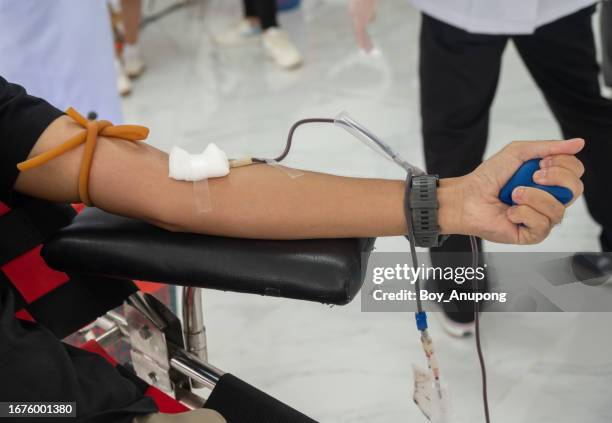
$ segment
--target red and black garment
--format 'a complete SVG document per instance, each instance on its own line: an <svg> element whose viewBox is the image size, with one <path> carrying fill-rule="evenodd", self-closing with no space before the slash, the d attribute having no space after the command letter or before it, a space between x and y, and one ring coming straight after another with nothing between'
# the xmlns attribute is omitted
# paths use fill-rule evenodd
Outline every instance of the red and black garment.
<svg viewBox="0 0 612 423"><path fill-rule="evenodd" d="M12 291L17 318L38 323L48 329L57 337L61 339L81 328L109 310L121 305L128 296L138 289L131 280L69 274L57 271L48 267L40 255L42 243L58 229L68 224L76 214L74 207L56 204L25 197L18 198L19 206L11 208L0 201L0 257L0 283L5 284ZM121 366L94 341L90 341L79 348L98 354L114 367L122 376L129 380L142 395L152 398L161 412L170 413L183 412L189 410L177 401L143 381L130 371Z"/></svg>
<svg viewBox="0 0 612 423"><path fill-rule="evenodd" d="M125 299L138 289L131 280L77 275L57 271L48 267L40 255L42 243L56 231L69 223L76 214L75 210L70 206L51 203L23 196L14 195L13 208L0 201L0 272L0 284L6 285L14 292L16 316L23 319L35 321L48 329L61 339L83 327L108 311L122 304Z"/></svg>

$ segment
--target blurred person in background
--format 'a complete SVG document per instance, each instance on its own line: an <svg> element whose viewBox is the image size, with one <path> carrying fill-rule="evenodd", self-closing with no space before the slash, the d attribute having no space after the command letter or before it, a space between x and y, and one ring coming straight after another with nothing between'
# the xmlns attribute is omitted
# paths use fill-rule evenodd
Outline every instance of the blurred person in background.
<svg viewBox="0 0 612 423"><path fill-rule="evenodd" d="M592 19L597 0L410 0L417 10L422 12L419 67L422 128L427 172L444 178L462 175L476 168L482 161L488 138L490 108L494 100L501 70L502 56L507 44L511 40L542 93L565 138L584 137L588 145L579 155L586 168L584 177L585 197L590 214L601 227L600 244L603 251L612 252L612 182L609 168L612 157L612 101L602 98ZM453 236L440 247L431 249L433 266L443 267L470 266L470 242L467 236ZM444 327L451 335L464 336L474 331L474 303L467 301L444 303ZM351 0L349 4L362 10L352 11L353 16L360 17L362 27L373 15L371 7L375 0ZM432 288L446 293L458 285L453 281ZM597 261L603 272L612 271L610 260ZM605 1L604 6L608 8L612 5ZM536 178L535 183L545 180Z"/></svg>
<svg viewBox="0 0 612 423"><path fill-rule="evenodd" d="M301 65L302 59L300 52L291 40L288 33L280 28L277 19L277 7L276 0L243 0L244 18L230 27L214 36L214 40L218 45L226 47L242 45L261 40L266 55L274 61L276 65L284 69L293 69Z"/></svg>
<svg viewBox="0 0 612 423"><path fill-rule="evenodd" d="M604 93L608 98L612 98L612 0L607 0L602 3L600 20L601 24L602 43L603 71Z"/></svg>
<svg viewBox="0 0 612 423"><path fill-rule="evenodd" d="M85 1L57 0L52 2L31 0L0 1L0 74L14 81L29 87L30 93L45 98L61 109L72 106L88 114L94 113L101 118L120 124L123 120L120 101L116 88L116 72L113 65L114 53L110 21L105 1Z"/></svg>
<svg viewBox="0 0 612 423"><path fill-rule="evenodd" d="M422 12L420 43L420 67L422 130L427 171L445 177L457 176L476 168L482 161L488 138L489 114L500 76L502 56L508 41L512 40L520 56L540 89L565 138L584 137L589 144L580 155L586 169L584 177L586 203L591 215L601 227L600 244L603 251L612 251L612 181L609 168L612 155L612 102L601 96L592 17L596 9L595 0L479 0L468 5L452 0L411 0L414 6ZM432 261L435 266L465 266L468 259L455 253L471 251L468 236L451 237L442 247L432 249ZM454 303L445 311L451 333L462 335L473 331L474 314L472 302Z"/></svg>

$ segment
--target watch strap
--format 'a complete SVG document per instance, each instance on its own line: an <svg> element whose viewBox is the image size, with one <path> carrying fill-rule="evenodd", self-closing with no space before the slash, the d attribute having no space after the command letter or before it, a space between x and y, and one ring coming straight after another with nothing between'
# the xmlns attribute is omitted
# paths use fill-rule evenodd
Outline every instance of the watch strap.
<svg viewBox="0 0 612 423"><path fill-rule="evenodd" d="M437 197L437 190L439 179L437 175L420 175L409 178L410 187L407 208L412 217L413 231L416 246L423 247L438 247L449 237L441 235L438 223L438 213L439 205Z"/></svg>

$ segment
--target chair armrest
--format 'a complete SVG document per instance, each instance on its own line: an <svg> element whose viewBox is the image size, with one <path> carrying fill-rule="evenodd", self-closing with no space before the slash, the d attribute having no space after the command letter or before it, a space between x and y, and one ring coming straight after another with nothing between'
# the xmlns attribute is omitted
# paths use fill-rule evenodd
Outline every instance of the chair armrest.
<svg viewBox="0 0 612 423"><path fill-rule="evenodd" d="M362 286L368 256L376 239L325 239L277 241L229 238L167 231L137 220L116 216L95 208L87 208L74 219L72 223L59 231L45 243L42 255L49 265L57 270L160 282L181 285L306 300L341 305L350 302Z"/></svg>

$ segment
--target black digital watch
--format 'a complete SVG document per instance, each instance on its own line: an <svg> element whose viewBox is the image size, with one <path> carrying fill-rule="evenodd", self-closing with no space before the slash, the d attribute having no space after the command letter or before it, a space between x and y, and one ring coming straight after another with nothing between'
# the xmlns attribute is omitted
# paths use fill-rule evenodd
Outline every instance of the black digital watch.
<svg viewBox="0 0 612 423"><path fill-rule="evenodd" d="M448 237L448 235L441 235L438 223L438 213L439 205L437 197L437 189L439 182L439 177L436 175L421 175L408 177L405 204L405 214L410 213L415 244L420 247L439 247ZM410 221L407 214L407 222L411 222Z"/></svg>

